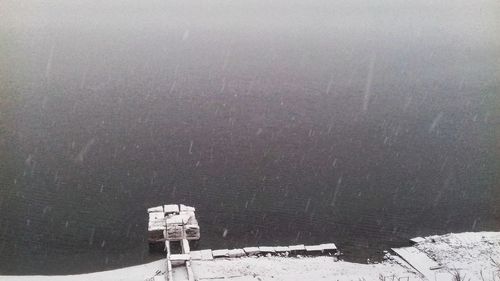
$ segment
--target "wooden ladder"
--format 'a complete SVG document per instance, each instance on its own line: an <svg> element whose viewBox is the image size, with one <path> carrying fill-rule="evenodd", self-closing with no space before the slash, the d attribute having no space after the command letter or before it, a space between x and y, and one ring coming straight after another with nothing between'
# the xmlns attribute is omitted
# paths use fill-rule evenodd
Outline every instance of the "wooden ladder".
<svg viewBox="0 0 500 281"><path fill-rule="evenodd" d="M187 275L189 281L193 281L195 280L191 265L190 249L189 242L185 237L180 242L181 244L182 254L171 254L170 240L165 240L166 262L166 266L165 281L174 281L173 276L172 262L181 262L186 269ZM166 229L164 232L164 237L166 237Z"/></svg>

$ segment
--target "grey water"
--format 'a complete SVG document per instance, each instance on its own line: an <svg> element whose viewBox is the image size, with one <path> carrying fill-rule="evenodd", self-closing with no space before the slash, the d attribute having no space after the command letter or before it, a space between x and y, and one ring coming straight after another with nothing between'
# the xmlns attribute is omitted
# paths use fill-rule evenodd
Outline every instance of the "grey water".
<svg viewBox="0 0 500 281"><path fill-rule="evenodd" d="M461 231L500 230L500 191L498 177L498 142L500 71L499 2L492 0L466 1L438 1L246 0L52 1L4 0L0 2L0 274L61 274L89 272L145 263L162 257L147 250L147 208L166 203L181 203L196 206L202 233L199 248L226 248L260 245L281 245L335 242L349 261L381 260L383 250L406 245L410 237Z"/></svg>

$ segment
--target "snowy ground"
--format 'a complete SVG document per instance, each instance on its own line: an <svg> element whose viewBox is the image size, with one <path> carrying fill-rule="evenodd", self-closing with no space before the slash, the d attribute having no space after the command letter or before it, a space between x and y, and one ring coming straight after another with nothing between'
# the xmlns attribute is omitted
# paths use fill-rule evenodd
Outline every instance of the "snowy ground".
<svg viewBox="0 0 500 281"><path fill-rule="evenodd" d="M405 277L409 277L409 280L421 280L415 274L396 264L385 263L383 264L359 264L340 261L336 261L330 257L302 258L269 257L255 258L246 258L226 260L204 261L194 262L193 267L195 275L201 280L223 280L246 281L278 281L329 280L348 281L352 280L381 281L380 276L386 277L386 280L392 280L392 276Z"/></svg>
<svg viewBox="0 0 500 281"><path fill-rule="evenodd" d="M266 281L291 281L314 280L357 281L361 280L372 281L381 281L380 276L385 276L387 281L392 280L392 276L409 277L411 281L422 280L417 275L398 265L389 263L379 264L359 264L340 261L336 262L332 257L298 258L272 257L264 257L258 258L247 257L231 259L220 259L209 261L194 261L192 265L194 273L198 280ZM55 276L0 276L0 280L19 281L82 281L86 280L97 281L117 280L122 281L137 281L152 280L158 270L164 273L164 260L143 265L108 271L77 275ZM174 281L180 281L188 280L183 268L177 267L174 273ZM161 275L159 280L166 280Z"/></svg>
<svg viewBox="0 0 500 281"><path fill-rule="evenodd" d="M141 281L146 280L155 275L157 271L161 270L164 271L165 260L159 260L151 263L118 269L114 270L91 273L86 274L70 275L46 276L36 276L32 275L22 276L0 276L0 281L104 281L108 280L111 281Z"/></svg>
<svg viewBox="0 0 500 281"><path fill-rule="evenodd" d="M418 243L415 247L424 252L430 257L435 260L445 268L438 270L443 274L446 272L459 273L463 280L496 281L500 281L500 232L480 232L478 233L471 233L449 234L441 236L428 236L424 242Z"/></svg>
<svg viewBox="0 0 500 281"><path fill-rule="evenodd" d="M227 259L218 259L210 261L192 261L192 267L197 280L272 281L285 280L289 281L298 280L367 281L394 281L398 280L411 281L421 280L436 281L456 281L453 277L454 271L466 278L458 280L483 281L500 281L500 232L480 232L478 233L466 233L427 237L414 246L442 266L431 270L434 274L432 279L426 279L413 268L397 257L392 256L385 262L378 264L361 264L338 261L331 257L291 258L281 257L250 257ZM0 281L8 280L17 281L31 280L36 281L77 281L90 280L94 281L115 280L125 281L154 280L154 275L160 275L164 273L165 261L161 260L147 264L109 271L77 275L55 276L0 276ZM176 281L182 281L185 277L184 268L175 268L174 276ZM163 276L157 276L157 280L164 280Z"/></svg>

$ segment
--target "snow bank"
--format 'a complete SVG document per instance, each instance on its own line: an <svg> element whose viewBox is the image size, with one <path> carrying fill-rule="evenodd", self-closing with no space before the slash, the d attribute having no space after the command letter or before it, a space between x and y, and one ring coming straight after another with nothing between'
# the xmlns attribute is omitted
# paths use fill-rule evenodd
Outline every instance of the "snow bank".
<svg viewBox="0 0 500 281"><path fill-rule="evenodd" d="M35 275L19 276L0 276L0 281L142 281L158 274L162 269L164 272L165 259L145 264L113 270L91 273L86 274L70 275L44 276Z"/></svg>
<svg viewBox="0 0 500 281"><path fill-rule="evenodd" d="M257 258L248 257L237 259L228 259L208 261L194 261L192 264L195 275L200 280L210 280L261 281L292 281L315 280L349 281L352 280L381 281L380 276L385 276L388 280L392 280L392 276L403 277L409 277L409 280L420 280L415 274L396 264L387 263L377 264L361 264L338 261L331 257L299 258L275 257L263 257Z"/></svg>
<svg viewBox="0 0 500 281"><path fill-rule="evenodd" d="M469 233L450 234L439 236L432 236L426 237L424 241L416 244L415 247L425 253L444 267L439 272L457 272L467 280L500 281L500 232L485 232Z"/></svg>
<svg viewBox="0 0 500 281"><path fill-rule="evenodd" d="M480 232L472 233L451 234L440 236L429 236L414 245L415 250L422 251L429 258L437 262L441 266L437 268L429 268L433 275L432 280L426 279L417 273L413 268L398 257L388 255L388 259L384 262L379 264L361 264L337 261L332 257L305 257L301 258L283 257L258 257L224 258L212 260L192 260L192 268L197 280L270 281L320 280L343 281L390 281L395 280L414 281L423 280L434 281L438 280L452 281L452 272L458 271L465 280L476 281L500 281L500 274L498 264L500 264L500 232ZM85 280L100 281L108 280L119 281L131 281L154 280L164 280L165 266L165 260L161 260L150 263L121 269L78 275L54 276L0 276L0 281L81 281ZM186 280L185 268L177 266L174 270L174 281L181 281Z"/></svg>

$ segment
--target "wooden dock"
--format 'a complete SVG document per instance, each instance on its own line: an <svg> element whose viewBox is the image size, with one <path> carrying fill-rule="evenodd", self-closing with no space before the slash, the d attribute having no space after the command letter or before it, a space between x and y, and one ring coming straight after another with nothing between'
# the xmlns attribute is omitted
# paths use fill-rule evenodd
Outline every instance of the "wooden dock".
<svg viewBox="0 0 500 281"><path fill-rule="evenodd" d="M281 256L285 257L302 256L333 256L338 254L338 250L334 243L326 243L328 244L311 245L273 246L248 247L233 249L227 249L209 250L211 249L196 251L191 251L190 256L190 260L202 260L225 259L258 256Z"/></svg>
<svg viewBox="0 0 500 281"><path fill-rule="evenodd" d="M166 266L165 281L174 281L173 272L173 266L185 266L188 281L194 281L194 275L191 266L191 261L189 240L200 240L200 231L198 223L195 216L195 208L181 204L171 204L150 208L148 210L149 215L148 234L148 240L150 244L160 243L164 243L164 249L166 253ZM171 243L180 243L181 253L173 253Z"/></svg>
<svg viewBox="0 0 500 281"><path fill-rule="evenodd" d="M251 256L302 256L334 255L338 254L336 245L332 243L313 245L268 246L252 247L248 247L236 249L227 249L213 250L209 249L197 251L190 251L189 240L200 240L200 229L195 216L195 208L189 206L172 204L149 208L148 211L149 216L148 233L148 240L150 244L163 243L166 255L165 264L165 273L163 279L167 281L174 281L174 268L182 267L186 270L175 270L176 274L181 274L183 280L196 281L191 265L191 260L202 260L206 261L223 258L230 259ZM175 254L173 248L179 248L179 247L172 247L173 243L179 243L180 252ZM155 276L153 280L158 281L161 276Z"/></svg>
<svg viewBox="0 0 500 281"><path fill-rule="evenodd" d="M187 276L187 280L191 281L195 280L193 272L191 266L191 254L188 239L183 239L181 243L182 250L182 254L172 254L170 244L171 242L167 240L165 241L166 255L166 268L165 281L174 281L173 272L173 266L180 266L185 267L185 272Z"/></svg>

